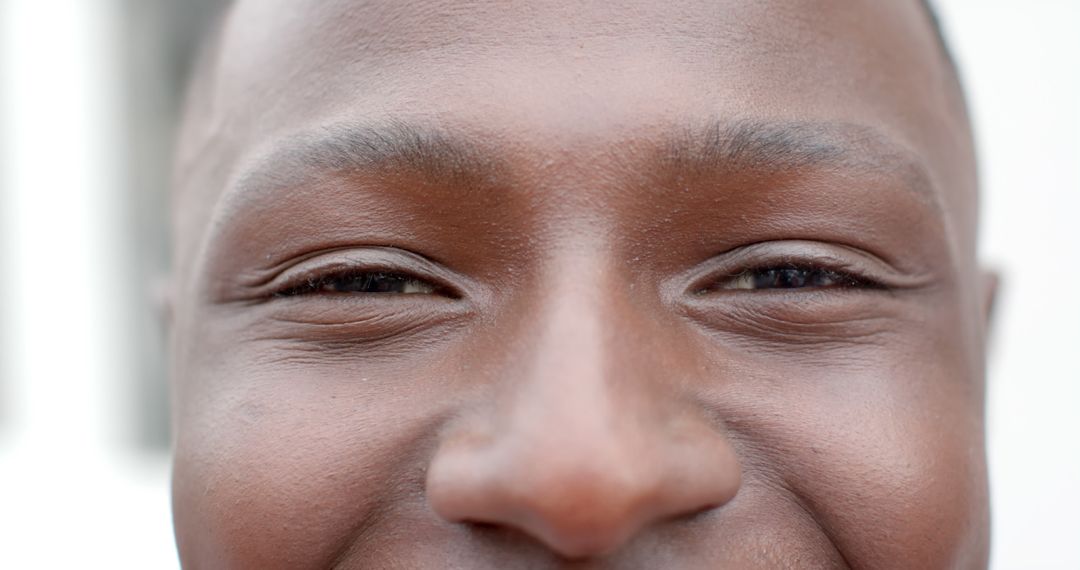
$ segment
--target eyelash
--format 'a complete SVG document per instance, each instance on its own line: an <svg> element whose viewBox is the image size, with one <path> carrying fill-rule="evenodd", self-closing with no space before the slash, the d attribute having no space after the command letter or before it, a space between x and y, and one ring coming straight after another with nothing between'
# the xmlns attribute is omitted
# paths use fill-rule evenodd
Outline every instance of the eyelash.
<svg viewBox="0 0 1080 570"><path fill-rule="evenodd" d="M719 291L749 291L807 289L885 289L884 285L871 279L847 271L809 264L793 263L766 265L748 269L713 280L705 287L698 291L699 295Z"/></svg>
<svg viewBox="0 0 1080 570"><path fill-rule="evenodd" d="M313 276L298 284L290 284L274 295L278 297L290 297L315 294L388 294L401 295L424 294L430 295L435 294L450 296L446 290L430 281L401 272L376 270L348 270L320 276Z"/></svg>

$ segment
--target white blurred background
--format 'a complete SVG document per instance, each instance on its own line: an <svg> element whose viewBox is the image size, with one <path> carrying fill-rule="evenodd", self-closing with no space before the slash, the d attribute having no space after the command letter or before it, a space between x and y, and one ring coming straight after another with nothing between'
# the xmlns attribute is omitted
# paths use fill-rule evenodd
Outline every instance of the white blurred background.
<svg viewBox="0 0 1080 570"><path fill-rule="evenodd" d="M180 91L196 42L222 0L0 0L0 568L177 568L168 501L168 427L162 333L152 301L155 280L168 268L166 192L168 161ZM938 0L940 12L965 79L977 127L984 189L982 258L1004 274L991 359L989 445L994 505L993 569L1080 569L1080 254L1080 0Z"/></svg>

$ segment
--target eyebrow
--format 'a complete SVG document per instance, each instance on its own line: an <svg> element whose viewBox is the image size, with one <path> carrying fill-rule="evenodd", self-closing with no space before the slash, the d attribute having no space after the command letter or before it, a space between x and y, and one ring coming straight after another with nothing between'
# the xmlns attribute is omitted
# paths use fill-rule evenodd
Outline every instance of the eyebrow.
<svg viewBox="0 0 1080 570"><path fill-rule="evenodd" d="M240 177L237 187L244 188L294 185L321 174L359 172L374 173L415 172L431 179L451 183L469 182L489 175L495 168L494 156L471 138L462 135L452 136L436 128L391 120L377 123L340 123L289 136L277 143Z"/></svg>
<svg viewBox="0 0 1080 570"><path fill-rule="evenodd" d="M931 208L940 211L940 199L925 164L918 154L877 128L866 125L833 121L768 121L754 120L711 120L672 131L667 137L649 141L636 140L626 145L612 145L611 153L621 156L620 164L642 165L651 160L657 168L676 175L700 173L734 173L751 168L771 172L823 168L871 175L890 174ZM501 168L499 149L473 134L447 131L427 125L392 120L372 123L338 123L293 135L275 143L238 180L235 191L254 191L297 184L328 173L364 172L378 174L415 173L448 186L467 187L482 184ZM639 149L644 147L656 149L644 162Z"/></svg>
<svg viewBox="0 0 1080 570"><path fill-rule="evenodd" d="M685 129L682 135L671 139L659 161L667 170L680 174L699 172L734 172L753 169L771 172L821 168L857 174L879 175L886 173L902 181L902 186L935 208L940 206L929 171L921 157L906 145L877 128L862 124L834 121L781 121L741 120L732 122L712 121Z"/></svg>

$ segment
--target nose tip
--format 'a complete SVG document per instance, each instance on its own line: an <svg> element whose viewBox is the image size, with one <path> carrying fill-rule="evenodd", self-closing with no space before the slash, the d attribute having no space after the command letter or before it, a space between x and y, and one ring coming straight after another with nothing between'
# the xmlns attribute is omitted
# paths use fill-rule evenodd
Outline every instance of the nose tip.
<svg viewBox="0 0 1080 570"><path fill-rule="evenodd" d="M506 442L482 449L465 444L450 444L441 449L428 470L427 498L436 514L453 523L494 525L519 531L567 560L603 556L619 549L648 527L725 504L736 495L741 476L730 445L716 433L698 434L696 438L678 437L659 447L567 445L553 446L535 442L522 448Z"/></svg>

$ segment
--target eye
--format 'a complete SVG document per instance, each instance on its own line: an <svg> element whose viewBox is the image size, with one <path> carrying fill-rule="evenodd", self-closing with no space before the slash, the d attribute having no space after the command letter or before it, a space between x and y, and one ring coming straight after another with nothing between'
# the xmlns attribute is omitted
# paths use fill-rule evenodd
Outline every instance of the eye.
<svg viewBox="0 0 1080 570"><path fill-rule="evenodd" d="M757 290L780 289L829 288L871 288L877 286L873 283L846 273L818 267L784 266L782 267L766 267L747 270L724 278L707 287L703 292L719 290Z"/></svg>
<svg viewBox="0 0 1080 570"><path fill-rule="evenodd" d="M276 295L280 296L294 296L310 294L439 294L441 289L428 281L400 273L373 271L371 272L356 272L336 274L312 278L302 284L289 287Z"/></svg>

